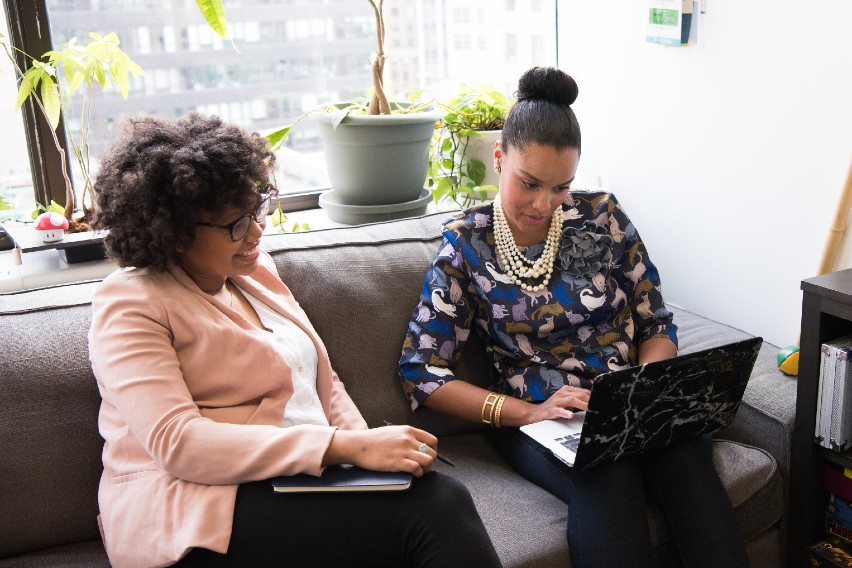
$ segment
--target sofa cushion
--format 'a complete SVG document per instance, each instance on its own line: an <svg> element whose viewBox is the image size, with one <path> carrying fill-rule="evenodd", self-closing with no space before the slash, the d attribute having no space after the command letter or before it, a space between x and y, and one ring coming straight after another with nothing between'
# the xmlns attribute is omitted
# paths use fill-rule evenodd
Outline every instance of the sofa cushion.
<svg viewBox="0 0 852 568"><path fill-rule="evenodd" d="M96 428L100 399L88 358L87 334L91 316L90 300L95 284L86 283L0 296L0 328L4 332L3 347L0 351L0 409L0 479L4 488L0 510L0 556L99 538L97 523L97 489L102 468L100 459L103 443Z"/></svg>
<svg viewBox="0 0 852 568"><path fill-rule="evenodd" d="M485 525L505 566L563 566L568 553L565 531L567 520L567 506L555 496L518 476L483 436L475 433L441 437L439 450L456 464L455 469L439 462L435 469L459 479L469 488ZM782 481L773 458L762 450L730 441L715 441L714 446L714 462L742 525L745 538L750 541L766 532L782 515ZM664 518L658 507L651 503L649 518L652 536L661 565L668 566L674 558ZM536 542L535 546L517 547L518 542ZM760 560L753 566L773 566Z"/></svg>
<svg viewBox="0 0 852 568"><path fill-rule="evenodd" d="M110 568L109 560L99 537L94 540L43 549L10 558L0 559L0 568L44 568L48 567L75 568Z"/></svg>

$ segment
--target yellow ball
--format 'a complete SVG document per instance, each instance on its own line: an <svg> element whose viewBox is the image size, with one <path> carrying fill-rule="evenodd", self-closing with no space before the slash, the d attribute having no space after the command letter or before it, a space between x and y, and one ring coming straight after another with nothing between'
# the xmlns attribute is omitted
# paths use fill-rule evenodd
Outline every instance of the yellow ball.
<svg viewBox="0 0 852 568"><path fill-rule="evenodd" d="M798 376L799 356L799 350L798 346L793 346L791 347L786 347L781 349L777 355L778 367L784 374L792 376Z"/></svg>

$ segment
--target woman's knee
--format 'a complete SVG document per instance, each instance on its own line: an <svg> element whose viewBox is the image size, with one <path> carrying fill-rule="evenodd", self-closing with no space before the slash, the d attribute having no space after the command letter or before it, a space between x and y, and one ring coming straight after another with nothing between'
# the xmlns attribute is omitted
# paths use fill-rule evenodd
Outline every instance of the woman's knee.
<svg viewBox="0 0 852 568"><path fill-rule="evenodd" d="M463 501L468 501L473 502L468 489L462 482L450 476L436 472L431 472L414 483L420 483L426 486L424 493L428 493L428 500L434 505L439 506L443 504L449 505Z"/></svg>
<svg viewBox="0 0 852 568"><path fill-rule="evenodd" d="M472 512L476 511L475 504L467 487L460 481L452 477L434 471L413 482L417 490L415 498L416 504L422 510L428 510L430 515L446 519L448 515L458 515L461 511L468 510Z"/></svg>

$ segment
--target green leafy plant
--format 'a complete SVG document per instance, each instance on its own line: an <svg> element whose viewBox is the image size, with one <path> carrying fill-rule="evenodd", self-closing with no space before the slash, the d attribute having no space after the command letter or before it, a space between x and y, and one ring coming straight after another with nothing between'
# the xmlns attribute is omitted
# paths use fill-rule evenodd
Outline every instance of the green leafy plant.
<svg viewBox="0 0 852 568"><path fill-rule="evenodd" d="M65 216L66 210L62 205L58 204L55 200L51 200L49 204L46 206L40 203L36 203L36 209L33 210L31 214L31 218L35 219L39 214L47 212L54 212L59 214Z"/></svg>
<svg viewBox="0 0 852 568"><path fill-rule="evenodd" d="M430 149L429 182L433 198L436 203L449 198L464 208L486 198L488 191L496 191L497 187L493 185L483 185L486 173L486 164L467 155L468 146L472 138L481 137L480 131L501 130L510 107L509 99L489 84L482 84L477 87L462 84L454 97L444 104L446 114L437 127Z"/></svg>
<svg viewBox="0 0 852 568"><path fill-rule="evenodd" d="M302 223L294 222L292 226L288 229L286 225L290 219L281 211L280 204L273 213L270 220L271 223L278 233L293 233L303 231L310 231L310 226L306 223Z"/></svg>
<svg viewBox="0 0 852 568"><path fill-rule="evenodd" d="M116 87L125 100L128 95L130 75L143 75L144 71L119 47L120 41L115 33L104 34L88 33L89 41L85 44L78 44L77 38L71 38L61 50L50 50L37 59L10 45L0 33L0 43L18 74L19 86L16 108L20 108L27 100L32 100L50 126L54 144L60 155L62 173L65 181L66 202L63 213L71 225L71 231L88 229L87 220L91 212L92 188L88 137L95 84L103 89ZM82 103L79 112L80 131L78 139L68 136L72 151L85 181L81 197L82 216L79 220L74 218L77 206L66 155L57 135L57 129L61 120L65 125L67 132L72 132L68 125L68 115L72 111L71 96L80 89L82 93ZM13 52L21 53L32 63L23 69L19 66ZM59 81L60 73L64 73L65 83Z"/></svg>

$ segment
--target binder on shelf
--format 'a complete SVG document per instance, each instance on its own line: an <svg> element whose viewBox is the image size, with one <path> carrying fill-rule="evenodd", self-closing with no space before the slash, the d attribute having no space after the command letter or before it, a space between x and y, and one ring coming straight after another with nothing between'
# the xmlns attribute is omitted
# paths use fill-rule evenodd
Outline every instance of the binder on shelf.
<svg viewBox="0 0 852 568"><path fill-rule="evenodd" d="M848 335L821 345L817 414L815 433L815 441L823 447L836 451L842 452L852 447L852 386L848 383L852 375L852 335Z"/></svg>
<svg viewBox="0 0 852 568"><path fill-rule="evenodd" d="M826 393L832 390L834 378L834 359L831 355L831 349L829 344L822 344L820 352L820 371L818 385L818 394L816 414L815 442L822 446L824 442L828 439L829 435L825 428L825 424L827 421L825 417L830 416L830 408L827 404L828 396L827 398Z"/></svg>
<svg viewBox="0 0 852 568"><path fill-rule="evenodd" d="M837 347L832 407L832 418L829 442L832 449L843 452L852 447L852 386L849 381L852 373L852 347Z"/></svg>

